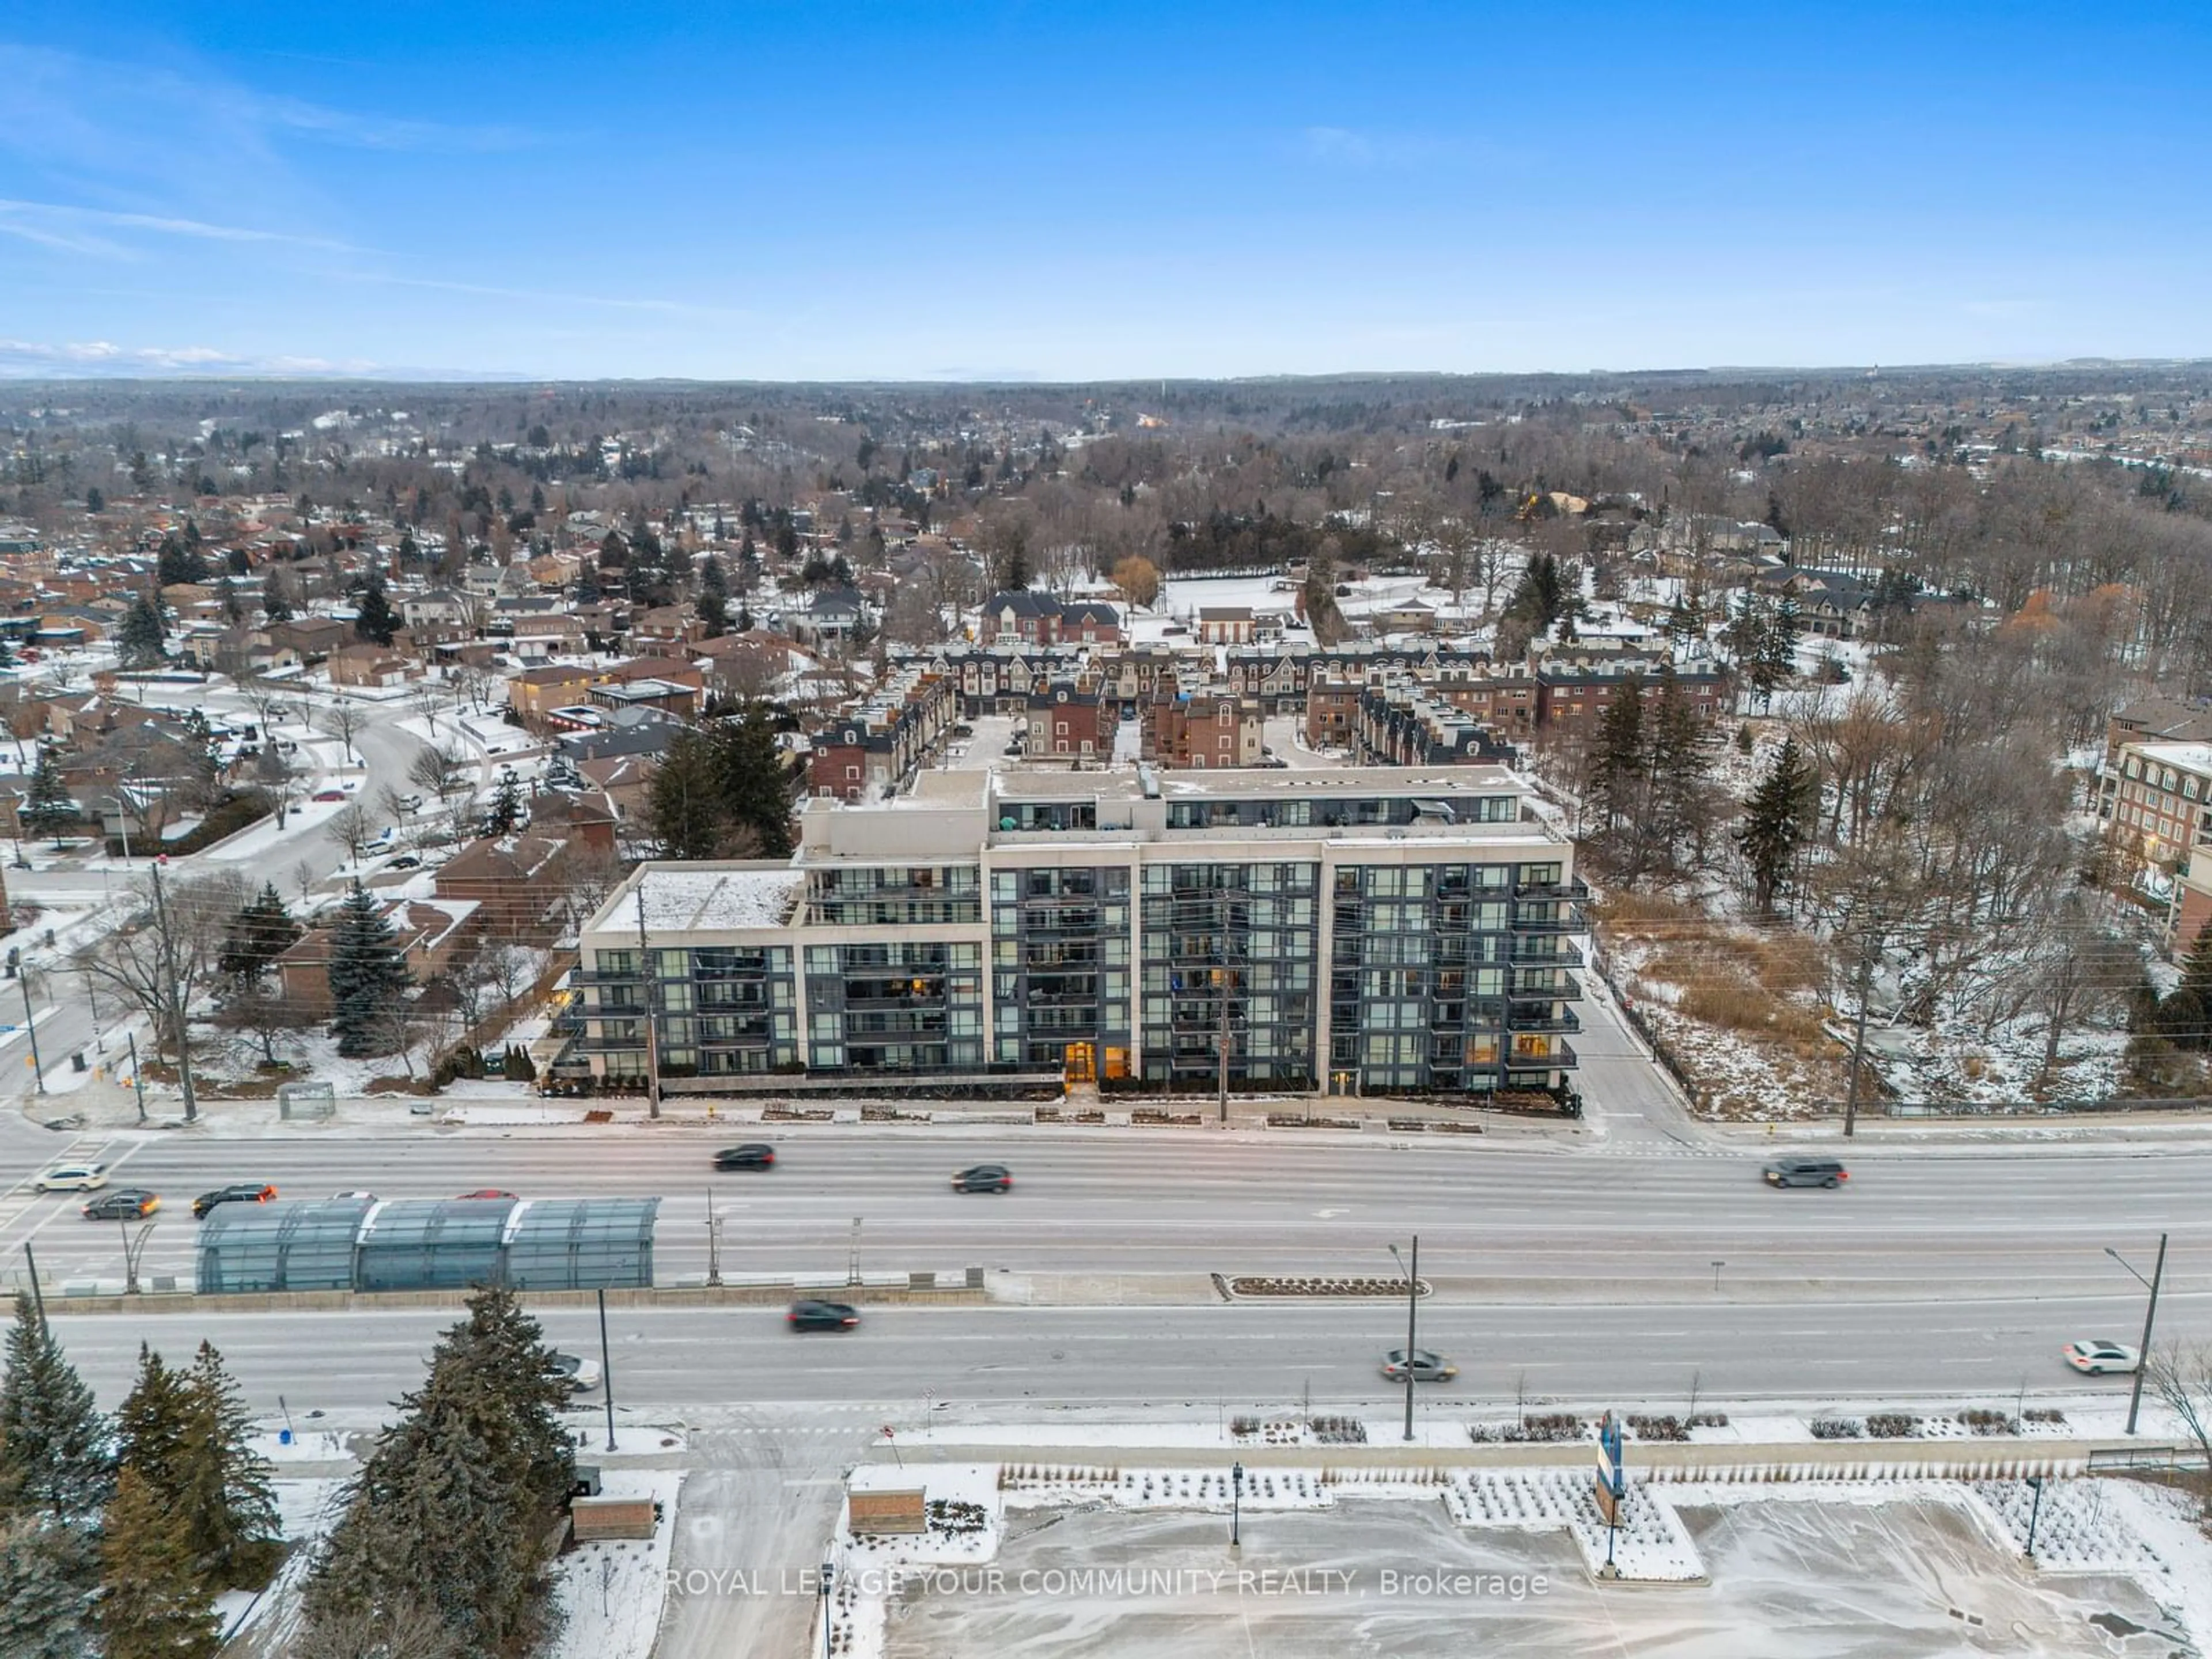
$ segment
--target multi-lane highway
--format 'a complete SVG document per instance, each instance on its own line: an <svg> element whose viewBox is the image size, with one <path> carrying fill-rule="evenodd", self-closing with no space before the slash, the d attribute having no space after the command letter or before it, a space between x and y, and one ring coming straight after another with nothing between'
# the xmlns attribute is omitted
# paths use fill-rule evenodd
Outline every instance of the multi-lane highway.
<svg viewBox="0 0 2212 1659"><path fill-rule="evenodd" d="M671 1402L882 1396L884 1372L971 1395L1138 1401L1220 1392L1358 1397L1395 1316L1376 1306L1224 1305L1211 1274L1394 1274L1387 1244L1419 1233L1427 1331L1470 1360L1469 1384L1494 1391L1526 1372L1550 1392L1662 1389L1702 1367L1707 1392L1848 1394L2073 1385L2055 1349L2084 1330L2125 1336L2140 1317L2141 1291L2104 1247L2147 1257L2160 1230L2172 1232L2161 1326L2172 1336L2212 1334L2212 1152L1865 1152L1844 1189L1774 1191L1759 1182L1757 1152L1613 1152L1331 1135L1316 1142L1197 1132L1091 1137L1049 1131L785 1132L775 1170L717 1175L707 1166L716 1138L690 1130L575 1130L538 1136L467 1133L233 1139L165 1133L80 1139L75 1153L104 1158L116 1183L152 1187L166 1201L141 1271L191 1280L193 1194L234 1180L273 1181L288 1197L362 1188L388 1198L449 1195L487 1185L531 1196L660 1194L656 1263L664 1284L704 1277L708 1194L722 1219L722 1272L839 1279L848 1270L856 1217L864 1274L984 1267L1004 1302L986 1310L878 1311L857 1343L793 1348L769 1313L623 1315L640 1364L633 1396ZM215 1322L281 1368L288 1351L314 1355L300 1376L374 1400L406 1379L435 1316L383 1313ZM82 1220L75 1196L36 1197L21 1186L0 1200L0 1249L15 1269L29 1239L47 1285L122 1278L122 1226ZM1015 1170L1011 1194L954 1194L951 1170L990 1158ZM86 1321L80 1340L125 1355L141 1322ZM358 1380L332 1376L323 1356L343 1348Z"/></svg>

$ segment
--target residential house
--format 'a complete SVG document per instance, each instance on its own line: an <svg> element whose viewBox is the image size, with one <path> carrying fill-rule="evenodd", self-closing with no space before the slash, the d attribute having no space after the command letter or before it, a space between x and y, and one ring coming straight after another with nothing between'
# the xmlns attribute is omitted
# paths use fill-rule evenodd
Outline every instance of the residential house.
<svg viewBox="0 0 2212 1659"><path fill-rule="evenodd" d="M1113 755L1119 719L1117 704L1090 680L1078 679L1032 686L1020 729L1026 757L1032 758L1066 758L1103 762Z"/></svg>
<svg viewBox="0 0 2212 1659"><path fill-rule="evenodd" d="M469 901L412 899L394 901L382 910L382 919L392 931L394 945L415 983L426 984L447 973L479 930L478 906ZM307 1018L327 1018L333 1008L329 977L336 928L315 927L306 933L276 959L281 996L287 1008Z"/></svg>
<svg viewBox="0 0 2212 1659"><path fill-rule="evenodd" d="M470 843L437 871L433 879L434 891L441 900L471 900L481 907L482 926L488 935L505 939L542 937L552 931L551 921L563 901L562 876L572 844L564 838L530 832L497 837L483 837Z"/></svg>
<svg viewBox="0 0 2212 1659"><path fill-rule="evenodd" d="M331 654L327 665L331 685L356 688L392 688L404 686L410 678L419 678L421 666L385 647L370 643L343 647Z"/></svg>
<svg viewBox="0 0 2212 1659"><path fill-rule="evenodd" d="M1212 769L1257 767L1264 757L1264 720L1257 704L1231 690L1219 690L1176 694L1158 693L1144 706L1141 757L1170 768Z"/></svg>
<svg viewBox="0 0 2212 1659"><path fill-rule="evenodd" d="M289 647L303 665L320 664L335 652L359 641L352 623L329 617L309 616L270 624L267 630L272 643Z"/></svg>
<svg viewBox="0 0 2212 1659"><path fill-rule="evenodd" d="M1200 644L1240 646L1253 644L1256 637L1256 625L1251 606L1200 606L1196 615L1197 637Z"/></svg>

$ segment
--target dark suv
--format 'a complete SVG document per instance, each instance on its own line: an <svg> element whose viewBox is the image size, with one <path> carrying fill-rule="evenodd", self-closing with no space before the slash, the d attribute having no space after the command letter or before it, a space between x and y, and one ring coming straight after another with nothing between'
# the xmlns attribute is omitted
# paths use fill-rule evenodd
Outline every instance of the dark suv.
<svg viewBox="0 0 2212 1659"><path fill-rule="evenodd" d="M1776 1187L1814 1186L1834 1188L1850 1178L1842 1163L1833 1158L1803 1157L1778 1158L1764 1165L1763 1176L1767 1183Z"/></svg>
<svg viewBox="0 0 2212 1659"><path fill-rule="evenodd" d="M1012 1183L1010 1171L1004 1166L994 1164L979 1164L959 1171L951 1179L954 1190L963 1192L1009 1192Z"/></svg>
<svg viewBox="0 0 2212 1659"><path fill-rule="evenodd" d="M727 1170L772 1167L776 1160L774 1149L765 1143L749 1143L723 1149L714 1153L714 1166L717 1170Z"/></svg>
<svg viewBox="0 0 2212 1659"><path fill-rule="evenodd" d="M204 1218L219 1205L234 1202L269 1202L278 1197L276 1186L264 1183L237 1183L203 1194L195 1199L191 1206L191 1212L196 1219Z"/></svg>
<svg viewBox="0 0 2212 1659"><path fill-rule="evenodd" d="M804 1299L793 1304L787 1314L787 1323L793 1330L850 1330L857 1328L860 1319L857 1310L850 1304L812 1299Z"/></svg>

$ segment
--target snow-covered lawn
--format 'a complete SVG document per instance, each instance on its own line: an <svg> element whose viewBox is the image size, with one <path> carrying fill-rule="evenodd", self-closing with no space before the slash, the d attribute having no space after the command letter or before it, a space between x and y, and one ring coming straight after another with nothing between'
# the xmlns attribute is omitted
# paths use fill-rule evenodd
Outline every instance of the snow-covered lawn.
<svg viewBox="0 0 2212 1659"><path fill-rule="evenodd" d="M554 1596L562 1616L558 1632L543 1650L542 1659L648 1659L657 1638L668 1587L668 1569L683 1474L679 1471L614 1470L602 1474L602 1496L653 1498L660 1505L661 1519L650 1540L592 1540L578 1544L558 1558L554 1568Z"/></svg>

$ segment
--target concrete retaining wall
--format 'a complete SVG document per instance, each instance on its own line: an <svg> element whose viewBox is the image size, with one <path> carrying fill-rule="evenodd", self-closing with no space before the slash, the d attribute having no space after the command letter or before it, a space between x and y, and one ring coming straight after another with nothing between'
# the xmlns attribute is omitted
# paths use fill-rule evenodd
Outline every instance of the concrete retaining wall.
<svg viewBox="0 0 2212 1659"><path fill-rule="evenodd" d="M112 1314L245 1313L465 1307L471 1291L456 1290L393 1292L308 1291L203 1295L193 1292L89 1297L45 1297L45 1308L49 1316ZM865 1306L906 1304L933 1306L983 1305L988 1299L984 1290L963 1286L941 1289L801 1285L782 1285L608 1289L605 1296L612 1308L782 1305L799 1296L820 1294ZM575 1308L596 1306L596 1292L590 1291L520 1291L517 1300L528 1308Z"/></svg>

